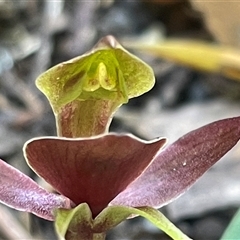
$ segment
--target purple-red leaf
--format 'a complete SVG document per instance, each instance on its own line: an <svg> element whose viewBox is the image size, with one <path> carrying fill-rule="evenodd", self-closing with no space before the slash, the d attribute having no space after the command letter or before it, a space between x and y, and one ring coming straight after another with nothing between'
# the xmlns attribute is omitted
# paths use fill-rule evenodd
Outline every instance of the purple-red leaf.
<svg viewBox="0 0 240 240"><path fill-rule="evenodd" d="M90 207L94 217L118 194L122 191L143 172L150 163L156 154L165 142L165 138L157 141L149 142L145 142L137 138L130 135L124 135L110 134L90 138L74 139L49 137L47 138L37 138L29 141L25 146L25 155L29 164L37 174L43 178L54 187L57 191L71 199L76 205L86 202Z"/></svg>
<svg viewBox="0 0 240 240"><path fill-rule="evenodd" d="M222 120L207 125L189 133L184 136L158 154L154 161L138 179L128 186L128 188L117 196L111 203L113 205L121 205L137 207L138 206L153 206L158 207L163 206L182 194L184 192L205 172L224 155L237 143L240 137L240 117Z"/></svg>
<svg viewBox="0 0 240 240"><path fill-rule="evenodd" d="M69 209L71 204L70 200L63 196L54 194L48 192L42 188L35 182L30 178L8 164L1 160L0 161L0 201L8 206L16 209L22 211L30 212L45 219L50 220L54 220L53 211L57 208L65 208Z"/></svg>

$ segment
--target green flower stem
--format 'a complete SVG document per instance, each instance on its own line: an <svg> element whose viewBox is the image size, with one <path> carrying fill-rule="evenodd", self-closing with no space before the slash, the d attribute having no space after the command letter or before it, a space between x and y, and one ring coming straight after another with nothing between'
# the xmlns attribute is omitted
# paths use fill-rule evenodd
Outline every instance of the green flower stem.
<svg viewBox="0 0 240 240"><path fill-rule="evenodd" d="M69 233L65 236L64 240L105 240L106 236L106 234L105 233L101 233L87 234L75 234L75 233L73 234Z"/></svg>

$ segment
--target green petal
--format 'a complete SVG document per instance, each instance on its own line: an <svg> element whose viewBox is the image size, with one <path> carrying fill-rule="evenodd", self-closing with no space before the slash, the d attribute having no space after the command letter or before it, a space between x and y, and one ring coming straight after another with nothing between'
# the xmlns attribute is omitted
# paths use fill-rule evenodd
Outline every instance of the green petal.
<svg viewBox="0 0 240 240"><path fill-rule="evenodd" d="M92 215L91 211L89 207L86 203L83 203L71 210L63 209L57 209L56 214L55 229L60 240L76 240L80 239L97 240L104 240L105 238L105 233L94 233L92 229L93 229L93 224Z"/></svg>
<svg viewBox="0 0 240 240"><path fill-rule="evenodd" d="M169 220L160 212L158 210L151 207L141 207L135 208L124 206L112 206L105 208L94 220L94 226L93 224L94 231L106 231L114 227L125 219L134 215L138 215L143 217L153 223L156 227L160 229L168 235L173 239L176 240L190 240L190 238L188 237L179 229Z"/></svg>
<svg viewBox="0 0 240 240"><path fill-rule="evenodd" d="M137 208L134 209L138 210L136 212L137 215L137 212L140 216L144 217L154 224L154 225L160 229L172 238L172 239L177 240L189 240L191 239L187 236L179 229L168 219L159 211L158 210L151 207L141 207Z"/></svg>
<svg viewBox="0 0 240 240"><path fill-rule="evenodd" d="M191 240L183 233L172 223L165 217L162 213L155 209L150 207L141 207L135 208L124 206L110 206L106 208L93 220L90 209L86 203L84 203L71 210L60 209L56 210L57 215L55 224L56 230L61 239L77 239L78 235L79 239L100 239L101 236L103 240L105 232L116 226L123 221L130 217L138 215L143 217L147 219L151 222L157 227L163 231L173 239L178 240Z"/></svg>
<svg viewBox="0 0 240 240"><path fill-rule="evenodd" d="M97 45L92 50L85 54L63 63L57 65L40 75L36 81L36 85L47 97L55 113L58 131L58 135L66 137L86 137L103 133L107 131L112 114L124 103L127 103L129 98L136 97L150 90L155 83L153 70L149 66L133 55L128 52L111 36L107 36L99 41Z"/></svg>

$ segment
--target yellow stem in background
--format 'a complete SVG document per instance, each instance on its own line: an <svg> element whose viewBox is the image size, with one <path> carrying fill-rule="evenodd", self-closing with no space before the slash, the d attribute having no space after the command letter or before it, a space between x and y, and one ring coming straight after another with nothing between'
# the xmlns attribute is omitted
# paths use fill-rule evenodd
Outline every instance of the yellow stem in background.
<svg viewBox="0 0 240 240"><path fill-rule="evenodd" d="M130 42L126 42L126 46L142 51L148 54L151 54L160 58L166 59L182 65L188 66L197 70L204 71L221 74L229 78L236 80L240 80L240 53L239 49L223 45L201 41L177 39L170 39L165 41L154 44L136 43Z"/></svg>

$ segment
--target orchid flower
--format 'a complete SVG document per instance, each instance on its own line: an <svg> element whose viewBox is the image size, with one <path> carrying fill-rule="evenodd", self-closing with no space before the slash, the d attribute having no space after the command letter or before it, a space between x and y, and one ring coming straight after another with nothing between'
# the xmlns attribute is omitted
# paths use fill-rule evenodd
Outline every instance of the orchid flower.
<svg viewBox="0 0 240 240"><path fill-rule="evenodd" d="M30 212L45 219L55 221L55 228L59 238L68 240L83 239L105 239L105 232L128 218L142 215L174 239L189 239L166 218L157 209L171 202L182 194L201 177L204 173L236 144L240 137L240 117L231 118L208 124L187 134L163 149L166 139L162 138L150 141L146 141L129 134L107 133L110 120L114 111L130 97L137 96L149 90L153 84L144 82L135 84L133 80L137 71L131 71L140 64L141 68L135 81L144 79L144 75L150 80L154 79L148 67L144 70L145 64L128 53L111 37L107 37L100 42L95 50L81 58L55 67L39 77L36 83L49 99L55 114L59 136L34 138L25 143L23 150L26 161L35 173L49 183L57 193L52 193L43 189L30 178L4 162L0 159L0 202L18 210ZM128 63L132 61L133 67L129 67L124 63L119 64L119 56L127 56ZM86 126L75 125L80 122L89 124ZM111 60L115 68L111 70ZM79 61L83 64L78 70ZM71 78L72 74L76 77Z"/></svg>
<svg viewBox="0 0 240 240"><path fill-rule="evenodd" d="M0 201L16 209L33 213L48 220L56 220L56 227L59 235L68 239L77 239L71 236L77 234L82 239L93 239L93 234L103 234L108 230L132 215L142 215L164 230L171 236L179 240L176 230L172 233L172 229L164 227L158 220L163 217L151 207L157 208L162 207L182 194L206 171L238 142L240 135L240 117L217 121L189 133L161 151L165 138L150 142L141 140L131 135L108 134L87 138L79 138L75 139L51 137L33 139L27 142L24 147L25 156L29 164L35 172L53 186L61 195L50 193L44 190L28 177L4 162L0 160Z"/></svg>

